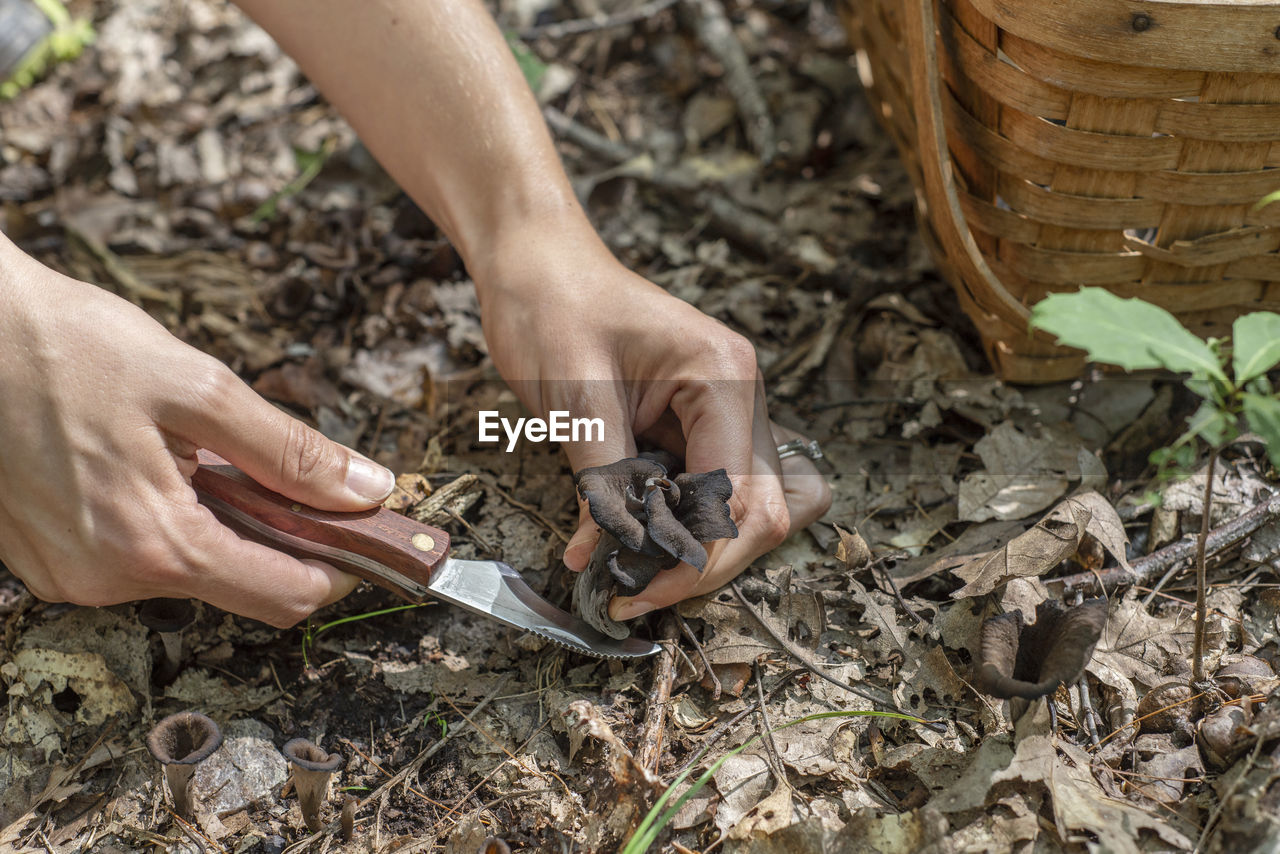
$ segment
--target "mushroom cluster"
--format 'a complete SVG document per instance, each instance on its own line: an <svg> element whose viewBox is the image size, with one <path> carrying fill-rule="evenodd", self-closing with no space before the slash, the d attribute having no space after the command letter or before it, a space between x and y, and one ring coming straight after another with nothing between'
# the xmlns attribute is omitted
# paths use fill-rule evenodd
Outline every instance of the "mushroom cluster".
<svg viewBox="0 0 1280 854"><path fill-rule="evenodd" d="M199 712L187 711L171 715L159 721L147 735L146 744L150 753L162 766L177 816L186 821L191 821L195 813L192 779L199 764L207 759L222 745L223 737L217 723ZM340 754L330 754L305 738L295 738L286 743L281 750L291 767L293 782L306 828L314 833L323 829L320 811L327 794L331 776L344 764ZM341 813L341 832L344 841L351 839L358 800L346 793Z"/></svg>
<svg viewBox="0 0 1280 854"><path fill-rule="evenodd" d="M585 572L579 575L574 592L574 609L591 625L615 638L627 638L630 629L608 618L607 601L615 594L632 595L643 589L660 572L684 562L701 571L709 558L704 543L739 535L728 506L733 487L724 469L702 473L671 474L678 462L668 454L642 454L638 457L582 470L575 475L577 489L603 533Z"/></svg>

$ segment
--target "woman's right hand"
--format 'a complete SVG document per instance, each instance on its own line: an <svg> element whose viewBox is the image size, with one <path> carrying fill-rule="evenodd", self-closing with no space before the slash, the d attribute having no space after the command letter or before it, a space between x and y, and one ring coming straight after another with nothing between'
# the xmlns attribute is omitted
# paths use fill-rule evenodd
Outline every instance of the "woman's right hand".
<svg viewBox="0 0 1280 854"><path fill-rule="evenodd" d="M200 447L216 452L266 486L292 499L329 511L357 511L377 505L392 491L393 474L282 412L257 395L218 360L180 342L143 311L97 287L68 278L32 260L0 234L0 520L0 560L40 599L101 606L152 597L189 597L284 628L351 591L358 579L318 562L305 562L241 539L199 504L189 483Z"/></svg>

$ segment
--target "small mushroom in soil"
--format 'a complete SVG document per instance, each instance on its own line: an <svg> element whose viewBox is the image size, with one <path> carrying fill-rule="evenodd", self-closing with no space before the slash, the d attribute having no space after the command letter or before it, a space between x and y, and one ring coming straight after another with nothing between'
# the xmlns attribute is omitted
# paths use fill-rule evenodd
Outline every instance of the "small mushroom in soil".
<svg viewBox="0 0 1280 854"><path fill-rule="evenodd" d="M192 602L186 599L157 598L144 601L139 609L138 618L141 624L158 633L162 641L163 657L159 665L153 672L154 681L162 685L172 682L177 676L182 661L182 631L194 621L196 612Z"/></svg>
<svg viewBox="0 0 1280 854"><path fill-rule="evenodd" d="M511 854L511 850L507 843L501 839L494 837L488 837L483 842L478 854Z"/></svg>
<svg viewBox="0 0 1280 854"><path fill-rule="evenodd" d="M629 628L609 618L606 607L614 594L631 595L642 591L657 574L685 562L702 571L708 559L705 543L739 535L727 505L733 488L725 470L668 475L678 462L668 454L643 454L636 458L582 470L575 475L578 491L603 533L585 571L578 576L573 597L575 611L594 627L619 640L630 635Z"/></svg>
<svg viewBox="0 0 1280 854"><path fill-rule="evenodd" d="M161 719L145 738L149 752L163 767L167 784L173 797L175 812L186 821L192 818L191 780L197 765L209 757L222 743L222 735L217 725L209 718L197 712L181 712Z"/></svg>
<svg viewBox="0 0 1280 854"><path fill-rule="evenodd" d="M302 814L308 830L314 833L322 829L319 813L327 791L331 775L343 765L343 759L338 753L330 754L304 738L295 738L286 743L281 750L291 766L294 787L297 793Z"/></svg>
<svg viewBox="0 0 1280 854"><path fill-rule="evenodd" d="M981 631L980 655L976 664L975 685L985 693L1002 699L1021 698L1031 700L1051 694L1060 686L1072 684L1082 676L1105 627L1107 607L1104 599L1090 599L1070 608L1053 601L1042 602L1037 608L1035 624L1025 624L1021 613L1016 611L996 616L984 621Z"/></svg>
<svg viewBox="0 0 1280 854"><path fill-rule="evenodd" d="M340 816L341 828L341 840L345 842L352 840L354 829L354 820L356 811L358 804L358 800L355 796L348 792L343 794L343 805Z"/></svg>

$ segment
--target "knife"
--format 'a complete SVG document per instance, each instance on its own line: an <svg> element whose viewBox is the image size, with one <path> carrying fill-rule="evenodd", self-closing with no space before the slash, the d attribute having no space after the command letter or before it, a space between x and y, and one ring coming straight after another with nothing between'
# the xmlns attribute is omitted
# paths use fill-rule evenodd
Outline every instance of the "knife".
<svg viewBox="0 0 1280 854"><path fill-rule="evenodd" d="M199 468L190 480L200 502L222 522L241 536L299 558L316 559L380 585L415 603L434 597L591 656L610 658L641 658L658 652L659 645L633 637L620 641L607 636L538 596L508 564L491 560L463 560L448 557L450 542L448 533L383 508L353 513L337 513L318 510L291 500L260 485L218 455L201 449L198 453Z"/></svg>

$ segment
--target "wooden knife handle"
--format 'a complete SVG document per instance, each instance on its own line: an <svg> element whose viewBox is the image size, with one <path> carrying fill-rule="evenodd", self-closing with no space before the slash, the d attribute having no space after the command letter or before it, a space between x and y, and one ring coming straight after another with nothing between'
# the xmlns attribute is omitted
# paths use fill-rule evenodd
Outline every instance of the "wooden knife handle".
<svg viewBox="0 0 1280 854"><path fill-rule="evenodd" d="M412 601L421 601L429 595L426 587L434 570L445 560L450 546L449 534L383 508L353 513L337 513L318 510L293 501L258 484L244 473L210 451L198 451L199 468L191 480L200 501L224 523L242 536L296 557L318 559L389 589Z"/></svg>

